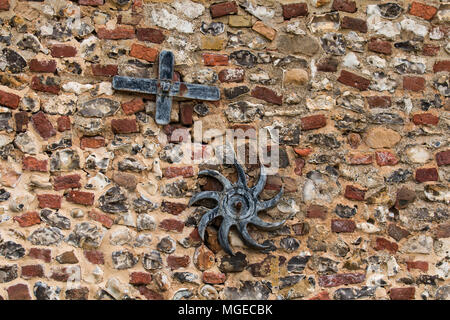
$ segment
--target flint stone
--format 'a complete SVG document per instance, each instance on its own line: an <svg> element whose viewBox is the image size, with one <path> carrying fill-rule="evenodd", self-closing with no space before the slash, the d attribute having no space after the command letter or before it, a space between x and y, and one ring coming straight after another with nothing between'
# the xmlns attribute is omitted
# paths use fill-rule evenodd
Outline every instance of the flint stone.
<svg viewBox="0 0 450 320"><path fill-rule="evenodd" d="M77 247L84 248L98 248L102 241L104 234L95 224L88 222L83 222L76 225L72 233L68 237L66 241L70 244Z"/></svg>
<svg viewBox="0 0 450 320"><path fill-rule="evenodd" d="M0 244L0 256L4 256L7 259L12 260L16 260L22 258L25 254L25 250L23 246L19 244L12 241L7 241Z"/></svg>
<svg viewBox="0 0 450 320"><path fill-rule="evenodd" d="M106 191L103 195L99 197L99 201L100 205L99 208L103 211L109 213L118 213L127 212L128 210L127 198L126 194L122 191L120 187L114 186Z"/></svg>
<svg viewBox="0 0 450 320"><path fill-rule="evenodd" d="M136 265L139 260L139 257L135 257L130 251L124 250L120 250L112 253L112 260L114 268L119 270L128 269Z"/></svg>
<svg viewBox="0 0 450 320"><path fill-rule="evenodd" d="M0 268L0 283L6 283L12 281L18 277L18 267L15 263L14 265L1 265Z"/></svg>
<svg viewBox="0 0 450 320"><path fill-rule="evenodd" d="M51 226L56 227L60 229L69 230L71 226L71 220L68 218L58 213L48 209L43 209L45 210L41 210L40 215L41 219Z"/></svg>
<svg viewBox="0 0 450 320"><path fill-rule="evenodd" d="M44 227L36 230L27 238L32 244L37 245L49 246L50 245L58 244L63 238L64 237L59 228L55 227Z"/></svg>
<svg viewBox="0 0 450 320"><path fill-rule="evenodd" d="M110 116L115 114L120 107L120 103L117 101L105 98L97 98L85 102L80 104L78 108L78 114L84 117L88 117L102 118Z"/></svg>
<svg viewBox="0 0 450 320"><path fill-rule="evenodd" d="M155 250L153 250L148 253L144 253L142 261L143 267L147 270L151 271L152 270L161 269L163 266L163 264L161 256L159 252Z"/></svg>

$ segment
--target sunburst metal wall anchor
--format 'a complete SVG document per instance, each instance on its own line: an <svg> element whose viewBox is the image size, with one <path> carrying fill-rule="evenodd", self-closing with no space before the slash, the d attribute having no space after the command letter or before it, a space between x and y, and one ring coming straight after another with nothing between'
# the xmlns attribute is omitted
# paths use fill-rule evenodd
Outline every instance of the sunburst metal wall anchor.
<svg viewBox="0 0 450 320"><path fill-rule="evenodd" d="M174 54L170 51L161 51L159 58L159 79L136 78L124 76L114 76L112 84L113 88L117 90L157 95L155 120L157 124L165 125L169 123L172 104L172 97L176 97L212 101L216 101L220 99L220 91L217 87L173 81L174 64Z"/></svg>
<svg viewBox="0 0 450 320"><path fill-rule="evenodd" d="M252 224L261 229L266 230L274 230L280 228L287 220L274 223L269 223L262 220L257 216L258 212L268 209L276 205L283 195L283 189L272 199L265 201L261 201L257 198L262 191L266 183L267 176L263 165L261 165L259 178L256 184L251 188L248 187L244 170L235 158L234 165L238 174L238 180L234 185L219 172L214 170L202 170L198 175L206 175L217 179L223 186L223 191L204 191L196 194L189 200L189 206L202 199L212 199L217 201L217 206L203 215L198 225L198 231L200 236L203 241L207 225L215 218L221 216L223 219L219 229L218 236L219 243L224 250L230 255L234 255L228 240L228 234L233 224L237 229L241 237L247 245L257 249L268 249L270 246L257 243L250 235L247 229L247 224Z"/></svg>

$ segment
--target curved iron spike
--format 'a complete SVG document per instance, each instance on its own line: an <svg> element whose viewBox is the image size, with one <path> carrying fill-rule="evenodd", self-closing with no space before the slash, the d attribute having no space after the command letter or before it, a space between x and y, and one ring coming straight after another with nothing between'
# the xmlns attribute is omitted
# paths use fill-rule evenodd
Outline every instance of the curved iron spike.
<svg viewBox="0 0 450 320"><path fill-rule="evenodd" d="M258 217L257 216L253 216L250 220L249 223L250 223L256 226L261 229L265 230L270 231L274 230L282 226L286 221L287 220L283 220L275 223L269 223L264 221Z"/></svg>
<svg viewBox="0 0 450 320"><path fill-rule="evenodd" d="M220 195L218 192L214 191L204 191L196 194L191 198L188 204L188 206L190 206L196 202L200 200L209 198L212 199L216 200L218 203L220 199Z"/></svg>
<svg viewBox="0 0 450 320"><path fill-rule="evenodd" d="M205 231L207 226L212 220L220 215L218 207L215 207L203 215L198 224L198 231L201 238L204 242L204 237Z"/></svg>
<svg viewBox="0 0 450 320"><path fill-rule="evenodd" d="M265 172L265 168L263 164L261 164L260 172L259 177L257 183L253 186L251 190L253 195L256 197L261 193L264 188L265 185L267 180L267 176Z"/></svg>
<svg viewBox="0 0 450 320"><path fill-rule="evenodd" d="M239 231L241 236L245 242L246 243L252 247L254 248L261 249L265 249L269 248L269 246L260 244L253 239L249 233L247 229L247 222L242 222L238 225L238 229Z"/></svg>
<svg viewBox="0 0 450 320"><path fill-rule="evenodd" d="M243 168L239 163L237 160L236 156L234 159L234 165L237 171L238 177L237 185L238 184L239 184L246 187L247 189L247 182L245 173Z"/></svg>
<svg viewBox="0 0 450 320"><path fill-rule="evenodd" d="M232 185L230 181L224 176L220 173L218 171L212 170L206 169L208 170L203 170L199 172L199 175L205 175L210 176L217 179L223 185L224 189L228 189L232 187Z"/></svg>
<svg viewBox="0 0 450 320"><path fill-rule="evenodd" d="M228 236L230 229L233 224L234 223L228 220L229 219L224 219L220 226L218 234L218 239L219 243L226 253L227 253L234 256L234 254L231 248L228 240Z"/></svg>
<svg viewBox="0 0 450 320"><path fill-rule="evenodd" d="M257 210L260 211L268 209L274 207L279 200L280 200L282 196L284 191L282 187L280 191L274 198L266 201L259 201L257 204Z"/></svg>

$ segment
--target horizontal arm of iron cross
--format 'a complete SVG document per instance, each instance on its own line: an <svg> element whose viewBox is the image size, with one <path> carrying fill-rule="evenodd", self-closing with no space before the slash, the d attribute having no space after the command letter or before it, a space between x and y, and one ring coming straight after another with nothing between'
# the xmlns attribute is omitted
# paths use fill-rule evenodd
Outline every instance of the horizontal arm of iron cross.
<svg viewBox="0 0 450 320"><path fill-rule="evenodd" d="M136 78L124 76L114 76L112 85L115 90L153 94L157 95L156 102L156 110L155 121L159 124L164 125L170 123L170 118L173 96L177 97L211 101L216 101L220 99L220 92L217 87L173 81L174 63L174 54L170 51L161 51L159 58L159 79Z"/></svg>

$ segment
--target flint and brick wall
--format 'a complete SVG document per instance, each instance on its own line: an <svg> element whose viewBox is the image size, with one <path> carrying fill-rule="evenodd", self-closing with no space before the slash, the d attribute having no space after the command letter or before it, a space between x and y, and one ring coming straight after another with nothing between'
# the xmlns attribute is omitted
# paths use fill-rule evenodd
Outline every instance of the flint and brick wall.
<svg viewBox="0 0 450 320"><path fill-rule="evenodd" d="M0 299L367 299L449 299L449 187L450 5L443 1L261 0L212 1L128 0L28 1L0 0ZM207 228L205 244L201 241L196 227L200 217L215 203L187 207L190 197L201 190L220 190L217 180L197 177L200 169L215 169L236 182L235 168L215 162L221 151L205 139L198 153L206 157L201 164L189 164L183 141L172 135L176 128L191 132L197 122L221 137L228 128L252 129L271 128L280 130L280 172L269 177L261 198L270 199L283 187L286 194L277 206L259 215L268 222L291 216L283 228L268 233L252 227L248 228L254 240L271 246L265 253L245 247L234 229L228 238L237 255L227 256L217 243L218 220ZM155 96L114 91L110 83L115 75L156 78L159 51L168 49L175 53L175 80L219 86L222 100L215 102L174 100L170 124L162 127L154 123ZM259 165L245 164L250 185L258 179Z"/></svg>

